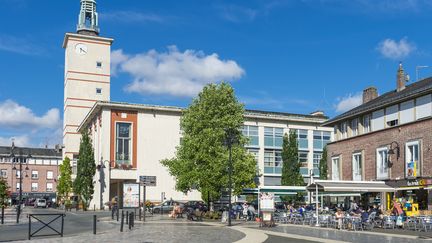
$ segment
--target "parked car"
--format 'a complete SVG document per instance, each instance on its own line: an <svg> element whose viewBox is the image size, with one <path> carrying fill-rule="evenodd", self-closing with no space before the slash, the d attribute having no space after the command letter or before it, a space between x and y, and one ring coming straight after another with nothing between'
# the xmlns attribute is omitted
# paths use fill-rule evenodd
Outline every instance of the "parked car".
<svg viewBox="0 0 432 243"><path fill-rule="evenodd" d="M189 201L184 204L184 209L186 210L190 208L194 210L196 210L198 208L203 211L207 211L207 205L202 201Z"/></svg>
<svg viewBox="0 0 432 243"><path fill-rule="evenodd" d="M36 199L29 199L25 201L25 206L34 206L35 204Z"/></svg>
<svg viewBox="0 0 432 243"><path fill-rule="evenodd" d="M183 206L184 205L176 201L172 200L168 200L159 205L155 205L152 210L152 211L154 214L158 214L161 213L161 209L163 214L164 213L171 212L173 210L174 206L176 203L180 205L181 206Z"/></svg>
<svg viewBox="0 0 432 243"><path fill-rule="evenodd" d="M39 208L40 207L45 208L47 207L47 203L45 199L36 199L34 206L35 208Z"/></svg>

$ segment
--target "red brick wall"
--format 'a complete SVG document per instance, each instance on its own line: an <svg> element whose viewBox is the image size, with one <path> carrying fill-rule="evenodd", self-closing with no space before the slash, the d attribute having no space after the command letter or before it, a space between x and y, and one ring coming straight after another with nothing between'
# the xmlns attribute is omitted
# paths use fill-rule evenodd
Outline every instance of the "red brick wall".
<svg viewBox="0 0 432 243"><path fill-rule="evenodd" d="M58 175L58 166L54 165L37 165L31 164L27 166L29 167L28 173L28 177L25 177L25 172L23 172L23 178L22 182L23 182L22 186L23 192L31 192L31 183L36 182L38 183L38 192L46 192L46 183L53 183L53 191L51 192L56 192L56 188ZM19 178L17 178L15 174L16 172L12 169L12 165L9 163L0 164L0 169L7 169L7 182L9 187L12 192L17 192L16 187L16 183L19 183ZM38 179L32 179L31 176L32 170L38 171ZM47 171L53 171L53 179L47 180ZM25 171L25 166L23 163L23 171ZM16 166L19 168L19 165Z"/></svg>
<svg viewBox="0 0 432 243"><path fill-rule="evenodd" d="M397 162L394 154L390 157L393 164L389 175L390 179L405 178L405 144L411 141L420 140L421 176L424 177L432 176L432 118L424 120L387 129L366 134L335 142L328 144L328 165L330 178L331 178L332 168L331 158L338 155L341 155L342 180L352 180L352 154L357 151L363 151L363 180L372 180L376 179L376 149L380 147L389 146L392 141L398 142L400 147L400 157Z"/></svg>

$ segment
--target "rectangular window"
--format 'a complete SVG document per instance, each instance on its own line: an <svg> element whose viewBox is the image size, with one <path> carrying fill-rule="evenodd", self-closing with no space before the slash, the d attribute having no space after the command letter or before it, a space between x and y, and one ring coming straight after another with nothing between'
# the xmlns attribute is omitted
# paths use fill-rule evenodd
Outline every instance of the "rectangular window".
<svg viewBox="0 0 432 243"><path fill-rule="evenodd" d="M18 178L18 180L21 176L21 172L18 170L16 170L16 178Z"/></svg>
<svg viewBox="0 0 432 243"><path fill-rule="evenodd" d="M96 88L96 94L102 94L102 88Z"/></svg>
<svg viewBox="0 0 432 243"><path fill-rule="evenodd" d="M96 63L96 67L98 68L102 68L102 62L98 61Z"/></svg>
<svg viewBox="0 0 432 243"><path fill-rule="evenodd" d="M398 124L398 120L397 119L395 120L387 121L387 126L390 127L397 126Z"/></svg>
<svg viewBox="0 0 432 243"><path fill-rule="evenodd" d="M264 173L273 174L281 174L282 170L282 158L281 151L279 150L265 150L264 157Z"/></svg>
<svg viewBox="0 0 432 243"><path fill-rule="evenodd" d="M309 149L308 142L308 130L297 129L297 137L298 145L299 149Z"/></svg>
<svg viewBox="0 0 432 243"><path fill-rule="evenodd" d="M313 157L313 168L315 169L319 169L319 165L322 158L322 153L316 152L314 152Z"/></svg>
<svg viewBox="0 0 432 243"><path fill-rule="evenodd" d="M47 178L48 180L52 180L53 178L53 171L47 171Z"/></svg>
<svg viewBox="0 0 432 243"><path fill-rule="evenodd" d="M298 154L298 161L300 165L300 167L308 167L308 152L306 151L299 151Z"/></svg>
<svg viewBox="0 0 432 243"><path fill-rule="evenodd" d="M2 178L6 179L7 177L7 170L6 169L2 169L1 171L0 169L0 178Z"/></svg>
<svg viewBox="0 0 432 243"><path fill-rule="evenodd" d="M342 123L341 124L340 130L341 134L341 138L343 139L347 138L347 124L348 123L344 122Z"/></svg>
<svg viewBox="0 0 432 243"><path fill-rule="evenodd" d="M414 141L406 144L405 151L406 151L405 156L406 154L405 163L405 167L406 177L409 178L415 178L420 176L420 164L421 166L420 159L420 145L419 141Z"/></svg>
<svg viewBox="0 0 432 243"><path fill-rule="evenodd" d="M20 190L20 183L16 183L16 189L17 191Z"/></svg>
<svg viewBox="0 0 432 243"><path fill-rule="evenodd" d="M357 119L353 119L351 122L351 135L354 136L358 135L358 119L356 118Z"/></svg>
<svg viewBox="0 0 432 243"><path fill-rule="evenodd" d="M370 126L371 121L371 117L368 113L368 115L365 115L363 118L363 133L367 133L371 131Z"/></svg>
<svg viewBox="0 0 432 243"><path fill-rule="evenodd" d="M34 181L31 185L31 191L33 192L38 191L38 183L34 183Z"/></svg>
<svg viewBox="0 0 432 243"><path fill-rule="evenodd" d="M31 178L34 179L38 179L38 171L32 171L32 173Z"/></svg>
<svg viewBox="0 0 432 243"><path fill-rule="evenodd" d="M259 145L259 139L258 130L258 126L243 126L242 132L244 136L246 136L249 140L248 146L258 147Z"/></svg>
<svg viewBox="0 0 432 243"><path fill-rule="evenodd" d="M125 164L129 165L131 161L130 162L131 148L131 124L129 123L117 123L116 126L116 163L119 164Z"/></svg>
<svg viewBox="0 0 432 243"><path fill-rule="evenodd" d="M340 177L340 157L333 157L332 160L332 180L338 180L342 179Z"/></svg>
<svg viewBox="0 0 432 243"><path fill-rule="evenodd" d="M387 147L377 148L377 156L376 154L377 159L376 163L377 173L377 179L387 179L389 170L388 169L388 149Z"/></svg>
<svg viewBox="0 0 432 243"><path fill-rule="evenodd" d="M257 165L258 165L259 157L259 150L257 149L248 149L248 152L252 154L254 157Z"/></svg>
<svg viewBox="0 0 432 243"><path fill-rule="evenodd" d="M53 190L53 183L47 183L46 186L46 191L48 192L52 192Z"/></svg>
<svg viewBox="0 0 432 243"><path fill-rule="evenodd" d="M275 147L280 148L282 147L283 139L283 128L264 127L264 146L267 147Z"/></svg>
<svg viewBox="0 0 432 243"><path fill-rule="evenodd" d="M322 151L325 146L326 146L328 142L330 142L331 137L331 133L330 132L320 131L313 131L313 149L315 150Z"/></svg>
<svg viewBox="0 0 432 243"><path fill-rule="evenodd" d="M353 181L361 181L362 179L362 153L354 153L352 159L352 167Z"/></svg>

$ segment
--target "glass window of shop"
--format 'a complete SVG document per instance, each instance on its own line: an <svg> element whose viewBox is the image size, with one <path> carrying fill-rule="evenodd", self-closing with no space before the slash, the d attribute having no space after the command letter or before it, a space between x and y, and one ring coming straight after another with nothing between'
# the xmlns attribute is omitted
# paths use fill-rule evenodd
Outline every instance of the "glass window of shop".
<svg viewBox="0 0 432 243"><path fill-rule="evenodd" d="M406 177L409 178L414 178L420 176L420 146L419 141L415 141L407 143L406 142L405 152L406 150L405 156L405 167Z"/></svg>

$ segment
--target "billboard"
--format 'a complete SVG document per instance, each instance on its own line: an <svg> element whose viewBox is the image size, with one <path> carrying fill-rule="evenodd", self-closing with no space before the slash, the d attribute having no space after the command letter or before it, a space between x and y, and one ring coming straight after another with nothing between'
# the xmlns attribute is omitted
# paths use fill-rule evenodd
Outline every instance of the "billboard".
<svg viewBox="0 0 432 243"><path fill-rule="evenodd" d="M139 206L139 201L140 189L139 184L135 183L124 183L123 186L123 208L138 208Z"/></svg>

